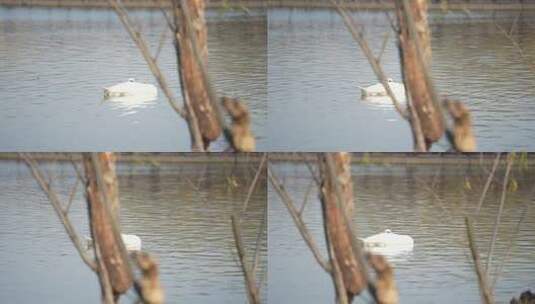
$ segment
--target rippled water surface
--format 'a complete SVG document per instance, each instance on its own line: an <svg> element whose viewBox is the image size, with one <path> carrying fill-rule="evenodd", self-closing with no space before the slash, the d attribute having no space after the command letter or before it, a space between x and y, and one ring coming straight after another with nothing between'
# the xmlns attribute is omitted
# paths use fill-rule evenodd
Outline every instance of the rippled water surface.
<svg viewBox="0 0 535 304"><path fill-rule="evenodd" d="M322 151L326 150L373 151L404 151L413 149L409 125L402 120L391 105L372 103L361 100L359 87L378 83L367 60L335 12L326 10L297 10L273 9L268 14L268 87L269 111L268 134L271 151ZM439 94L464 100L472 111L476 136L480 151L535 150L535 34L535 14L531 12L498 13L494 19L492 15L473 12L469 15L451 12L447 14L433 12L430 17L433 55L432 70ZM400 82L399 58L394 35L383 12L361 12L354 15L365 28L366 38L377 55L388 32L390 36L381 60L385 72L396 81ZM513 37L524 56L522 60L519 50L500 30L497 24L508 32L514 22ZM434 150L444 150L448 147L443 140Z"/></svg>
<svg viewBox="0 0 535 304"><path fill-rule="evenodd" d="M391 229L394 233L411 235L415 241L413 250L409 252L392 252L386 257L393 263L401 303L481 303L476 276L472 262L465 231L464 216L474 212L490 166L468 165L370 165L353 165L353 171L356 211L353 221L362 238ZM332 303L334 298L332 281L316 262L274 189L268 186L269 221L269 299L271 303ZM515 168L511 176L517 183L518 187L515 192L508 192L491 266L494 275L509 247L511 251L496 285L497 302L504 303L524 290L535 286L535 212L533 206L533 186L535 182L535 168L523 169ZM475 229L477 241L483 261L485 262L498 208L501 186L494 185L490 188ZM306 166L280 163L272 168L283 182L299 209L311 183L310 174ZM321 212L316 190L313 186L304 213L304 219L320 247L325 248ZM527 205L530 205L517 236L510 240ZM497 170L498 181L503 178L504 170Z"/></svg>
<svg viewBox="0 0 535 304"><path fill-rule="evenodd" d="M113 11L105 10L0 8L0 123L0 151L83 151L90 150L153 151L190 151L189 136L185 122L173 112L160 90L158 100L150 102L103 102L103 88L134 78L141 82L156 83L144 60ZM266 13L252 11L249 16L242 12L209 11L207 15L208 25L209 67L212 78L219 93L242 98L252 111L253 128L259 151L266 145L264 129L267 117L267 53ZM175 55L170 33L162 34L166 26L160 10L130 12L132 16L148 40L152 53L156 54L161 36L165 39L157 61L181 104ZM212 150L224 150L227 144L217 141Z"/></svg>
<svg viewBox="0 0 535 304"><path fill-rule="evenodd" d="M121 205L121 219L123 232L138 235L142 240L143 250L156 255L160 262L161 280L164 286L168 303L246 303L243 277L235 251L230 221L231 214L240 209L247 193L248 185L254 173L252 163L245 165L163 165L159 167L138 165L119 165ZM100 291L97 278L80 259L52 208L24 165L13 162L0 162L0 269L0 301L15 303L98 303ZM253 252L266 205L266 187L258 187L253 194L242 224L244 243L248 252ZM71 165L53 164L48 166L55 180L54 185L66 197L74 180ZM70 212L73 223L82 235L88 235L87 220L83 195L79 190ZM259 277L266 276L266 258L267 236L260 241L261 262ZM121 302L132 303L135 298L131 291ZM231 175L237 178L238 187L231 187L228 179Z"/></svg>

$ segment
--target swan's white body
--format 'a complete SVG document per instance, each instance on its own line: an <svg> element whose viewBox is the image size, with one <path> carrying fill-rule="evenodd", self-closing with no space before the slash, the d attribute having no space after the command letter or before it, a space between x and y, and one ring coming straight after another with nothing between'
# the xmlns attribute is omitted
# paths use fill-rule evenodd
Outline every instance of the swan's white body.
<svg viewBox="0 0 535 304"><path fill-rule="evenodd" d="M366 99L370 97L388 97L386 90L382 83L377 84L366 87L359 87L361 90L361 95L362 99ZM394 95L399 102L405 102L405 88L403 84L394 82L390 77L388 80L388 84Z"/></svg>
<svg viewBox="0 0 535 304"><path fill-rule="evenodd" d="M122 239L125 246L128 251L140 251L141 249L141 240L138 236L134 235L125 234L121 234Z"/></svg>
<svg viewBox="0 0 535 304"><path fill-rule="evenodd" d="M121 234L122 240L128 252L129 251L140 251L141 249L141 240L138 236L129 234ZM85 237L87 244L87 248L91 248L93 243L91 238L89 237Z"/></svg>
<svg viewBox="0 0 535 304"><path fill-rule="evenodd" d="M405 249L410 250L414 247L414 242L413 238L407 235L401 235L393 233L389 228L383 232L360 240L364 243L364 248L385 247L396 249Z"/></svg>
<svg viewBox="0 0 535 304"><path fill-rule="evenodd" d="M141 96L145 98L157 98L157 89L155 85L149 84L140 83L131 78L126 82L120 83L116 85L104 88L104 94L105 98L127 97L132 96Z"/></svg>

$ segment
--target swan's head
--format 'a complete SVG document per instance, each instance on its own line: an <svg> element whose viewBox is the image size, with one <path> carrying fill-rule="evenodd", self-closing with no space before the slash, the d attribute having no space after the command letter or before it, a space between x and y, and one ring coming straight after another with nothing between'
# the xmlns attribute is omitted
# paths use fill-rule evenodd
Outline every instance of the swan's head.
<svg viewBox="0 0 535 304"><path fill-rule="evenodd" d="M387 80L389 83L394 81L393 80L392 78L388 78Z"/></svg>
<svg viewBox="0 0 535 304"><path fill-rule="evenodd" d="M393 232L389 229L387 229L386 228L385 233L390 234L388 233L392 233Z"/></svg>
<svg viewBox="0 0 535 304"><path fill-rule="evenodd" d="M135 82L135 79L134 78L130 78L129 77L128 82Z"/></svg>

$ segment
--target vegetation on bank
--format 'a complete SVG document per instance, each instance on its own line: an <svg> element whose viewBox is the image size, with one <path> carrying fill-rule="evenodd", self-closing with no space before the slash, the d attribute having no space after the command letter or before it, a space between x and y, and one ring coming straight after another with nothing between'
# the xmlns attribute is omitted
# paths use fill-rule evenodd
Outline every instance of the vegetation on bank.
<svg viewBox="0 0 535 304"><path fill-rule="evenodd" d="M297 8L312 9L333 8L329 0L219 0L212 0L207 2L207 8L238 9L269 8ZM465 0L433 0L429 5L429 9L436 10L516 10L535 9L535 3L527 3L527 1L517 0L503 0L499 2L487 0L477 0L473 1ZM0 0L0 5L9 6L29 6L52 7L106 8L110 8L107 0L94 0L90 1L86 0ZM378 10L387 9L394 9L393 2L370 0L347 0L345 6L349 9L374 9ZM124 0L122 2L125 8L139 8L137 9L151 8L155 9L160 7L160 1L138 0ZM170 6L171 1L161 1L164 6Z"/></svg>

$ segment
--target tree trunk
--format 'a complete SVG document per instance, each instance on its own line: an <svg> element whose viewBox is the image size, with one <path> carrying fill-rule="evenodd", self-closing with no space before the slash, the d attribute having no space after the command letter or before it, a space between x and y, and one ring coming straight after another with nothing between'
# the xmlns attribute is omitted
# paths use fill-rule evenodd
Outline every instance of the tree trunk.
<svg viewBox="0 0 535 304"><path fill-rule="evenodd" d="M132 286L133 282L132 274L129 266L125 249L118 229L118 225L115 221L116 216L110 213L118 211L117 181L114 169L114 157L112 153L98 153L98 155L92 155L89 153L83 153L83 162L86 180L86 196L88 207L90 229L92 234L94 248L100 252L100 257L105 267L99 267L99 276L107 276L115 298L117 299L119 295L125 292ZM106 205L108 203L113 206Z"/></svg>
<svg viewBox="0 0 535 304"><path fill-rule="evenodd" d="M353 191L351 174L350 157L349 153L333 153L321 157L320 167L322 179L321 196L321 200L324 212L324 218L328 244L332 249L335 255L330 258L338 264L342 276L345 289L349 297L349 303L353 296L358 294L367 287L367 280L362 271L363 266L359 261L358 254L355 250L354 243L355 242L350 223L354 210ZM333 161L328 161L330 157Z"/></svg>
<svg viewBox="0 0 535 304"><path fill-rule="evenodd" d="M98 156L100 161L102 173L103 181L106 188L107 193L107 197L109 200L112 215L119 228L120 226L120 220L119 215L120 205L118 189L118 180L116 174L116 157L114 153L99 153Z"/></svg>
<svg viewBox="0 0 535 304"><path fill-rule="evenodd" d="M405 8L402 0L396 0L396 11L399 28L399 48L402 66L402 71L405 85L409 93L413 108L417 113L428 149L432 143L438 141L444 133L444 121L438 105L433 102L433 89L428 81L429 71L431 64L431 53L430 32L427 20L427 0L411 0L406 2L410 3L409 11L412 16L412 21L406 18ZM413 22L418 41L411 34L410 22ZM418 44L421 48L418 52Z"/></svg>
<svg viewBox="0 0 535 304"><path fill-rule="evenodd" d="M197 63L195 55L195 50L196 49L206 68L208 58L207 39L207 29L204 14L204 9L205 5L204 0L174 0L175 30L176 44L183 94L186 99L184 103L189 104L196 117L204 144L205 150L209 144L221 135L221 128L218 122L217 117L210 102L207 84L204 79L201 68ZM191 28L188 28L188 17L191 22ZM190 31L194 36L192 40L189 35ZM195 48L191 47L194 42Z"/></svg>

